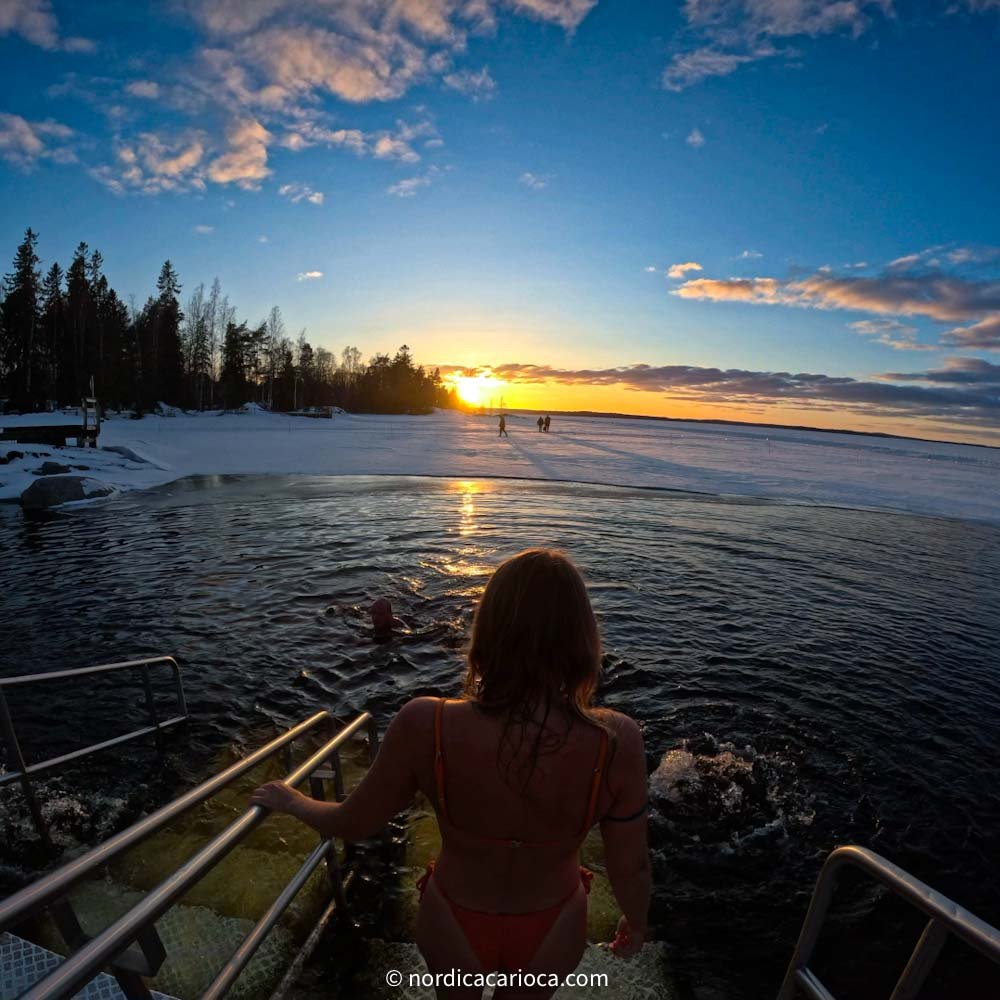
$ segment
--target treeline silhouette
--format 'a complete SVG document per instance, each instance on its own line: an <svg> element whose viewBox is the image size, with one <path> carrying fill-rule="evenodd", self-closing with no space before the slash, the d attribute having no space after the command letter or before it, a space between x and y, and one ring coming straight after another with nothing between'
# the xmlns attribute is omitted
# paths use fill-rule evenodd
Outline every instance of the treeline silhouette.
<svg viewBox="0 0 1000 1000"><path fill-rule="evenodd" d="M254 401L277 411L319 406L340 406L352 412L425 413L436 407L457 407L457 393L443 384L439 373L416 366L406 345L393 356L378 354L365 364L357 347L346 347L339 356L323 347L311 347L303 331L294 343L287 335L279 307L254 327L240 320L216 278L208 290L199 283L181 308L181 283L169 260L161 267L155 291L141 307L123 302L104 276L102 255L80 242L66 271L54 262L42 276L36 234L29 228L16 252L11 271L0 284L0 396L9 410L40 411L75 404L93 391L105 409L133 410L138 416L162 403L186 409L234 409Z"/></svg>

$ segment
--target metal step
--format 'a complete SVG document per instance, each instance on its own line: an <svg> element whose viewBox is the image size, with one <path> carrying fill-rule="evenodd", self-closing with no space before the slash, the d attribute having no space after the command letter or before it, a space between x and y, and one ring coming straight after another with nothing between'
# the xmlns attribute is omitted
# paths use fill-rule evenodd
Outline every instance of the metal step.
<svg viewBox="0 0 1000 1000"><path fill-rule="evenodd" d="M0 933L0 1000L14 1000L64 961L63 957L40 946L9 933ZM114 977L100 972L88 985L75 995L75 1000L126 1000ZM175 1000L165 994L152 992L153 1000Z"/></svg>

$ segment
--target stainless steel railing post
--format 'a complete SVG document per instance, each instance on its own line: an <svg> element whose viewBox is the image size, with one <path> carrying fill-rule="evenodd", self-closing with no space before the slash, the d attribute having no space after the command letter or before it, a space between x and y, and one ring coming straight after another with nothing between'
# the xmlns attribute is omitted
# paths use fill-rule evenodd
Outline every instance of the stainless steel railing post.
<svg viewBox="0 0 1000 1000"><path fill-rule="evenodd" d="M7 749L10 765L18 774L23 794L27 803L33 824L47 853L51 855L55 850L42 812L34 791L13 723L4 691L0 687L0 724Z"/></svg>
<svg viewBox="0 0 1000 1000"><path fill-rule="evenodd" d="M932 917L925 927L918 942L891 995L890 1000L913 1000L918 994L937 959L949 935L948 929Z"/></svg>
<svg viewBox="0 0 1000 1000"><path fill-rule="evenodd" d="M1000 964L1000 931L873 851L858 846L844 846L834 850L823 865L790 963L778 995L778 1000L792 1000L800 988L813 1000L833 1000L832 995L808 966L827 915L839 871L846 866L854 867L930 917L892 993L891 1000L913 1000L923 984L948 936L952 934L995 963Z"/></svg>

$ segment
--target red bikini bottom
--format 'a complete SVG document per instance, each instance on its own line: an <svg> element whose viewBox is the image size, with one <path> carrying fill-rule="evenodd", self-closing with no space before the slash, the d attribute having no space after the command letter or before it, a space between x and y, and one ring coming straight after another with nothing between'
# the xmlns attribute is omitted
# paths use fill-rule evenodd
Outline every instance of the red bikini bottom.
<svg viewBox="0 0 1000 1000"><path fill-rule="evenodd" d="M438 890L448 903L458 923L485 971L514 972L527 967L561 911L573 894L551 907L537 911L521 913L493 913L474 910L460 906L447 897L439 886ZM428 862L425 874L418 880L417 887L422 898L436 862L432 859ZM580 878L585 890L589 895L593 872L580 866Z"/></svg>

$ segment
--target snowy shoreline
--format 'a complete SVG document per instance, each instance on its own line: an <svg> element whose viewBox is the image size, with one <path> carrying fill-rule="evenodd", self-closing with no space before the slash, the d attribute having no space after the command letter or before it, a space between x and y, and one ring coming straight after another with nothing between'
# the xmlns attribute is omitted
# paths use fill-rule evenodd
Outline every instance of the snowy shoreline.
<svg viewBox="0 0 1000 1000"><path fill-rule="evenodd" d="M0 442L0 460L17 451L25 455L0 465L0 501L17 501L44 462L55 462L117 494L155 487L193 475L426 475L460 478L495 477L654 488L718 495L939 516L1000 523L1000 451L980 446L762 427L649 421L627 418L555 416L550 434L538 433L532 414L508 414L509 438L497 438L496 418L442 410L428 416L335 415L331 420L294 417L257 410L244 413L209 413L148 416L139 421L117 416L103 423L98 450ZM9 428L59 422L54 416L39 414L0 418L0 427Z"/></svg>

